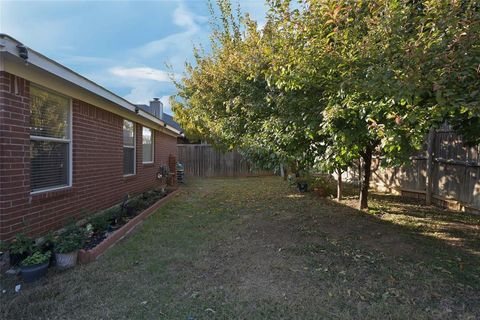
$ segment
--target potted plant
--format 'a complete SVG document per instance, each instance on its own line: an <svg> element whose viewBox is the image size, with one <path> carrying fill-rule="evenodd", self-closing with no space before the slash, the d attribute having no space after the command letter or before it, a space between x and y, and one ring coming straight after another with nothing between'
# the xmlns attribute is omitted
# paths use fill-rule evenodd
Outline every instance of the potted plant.
<svg viewBox="0 0 480 320"><path fill-rule="evenodd" d="M9 246L10 258L10 266L16 266L33 252L34 246L34 241L29 237L22 233L20 233L15 236L15 239L11 242Z"/></svg>
<svg viewBox="0 0 480 320"><path fill-rule="evenodd" d="M78 250L82 248L84 244L86 235L85 234L85 230L73 224L66 228L66 229L58 238L55 244L55 257L57 266L63 268L67 268L75 266L77 261Z"/></svg>
<svg viewBox="0 0 480 320"><path fill-rule="evenodd" d="M51 254L50 250L44 253L39 251L35 251L34 253L30 255L21 262L20 266L21 274L25 282L33 282L39 279L45 275L48 268Z"/></svg>

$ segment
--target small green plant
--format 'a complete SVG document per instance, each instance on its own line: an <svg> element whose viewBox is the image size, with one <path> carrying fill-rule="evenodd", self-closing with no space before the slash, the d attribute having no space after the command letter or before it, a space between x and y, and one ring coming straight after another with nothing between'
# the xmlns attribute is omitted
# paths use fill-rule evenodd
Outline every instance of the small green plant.
<svg viewBox="0 0 480 320"><path fill-rule="evenodd" d="M296 186L297 182L297 179L295 174L291 173L289 175L288 173L287 179L288 185L291 187Z"/></svg>
<svg viewBox="0 0 480 320"><path fill-rule="evenodd" d="M70 253L78 250L83 247L85 241L86 235L85 230L79 227L74 224L68 226L64 232L59 236L55 244L55 252L60 253Z"/></svg>
<svg viewBox="0 0 480 320"><path fill-rule="evenodd" d="M130 199L127 203L127 207L126 205L127 210L126 211L131 213L132 214L138 210L140 202L143 201L139 198L138 197Z"/></svg>
<svg viewBox="0 0 480 320"><path fill-rule="evenodd" d="M43 235L43 241L42 241L40 246L41 246L43 252L45 252L51 250L51 248L53 248L55 241L55 237L53 233L53 232L49 231L44 237Z"/></svg>
<svg viewBox="0 0 480 320"><path fill-rule="evenodd" d="M127 216L126 208L128 207L124 206L123 207L124 202L125 204L127 200L128 202L128 196L127 198L122 204L122 205L113 207L106 210L104 211L109 215L111 215L111 221L115 224L119 223L123 218Z"/></svg>
<svg viewBox="0 0 480 320"><path fill-rule="evenodd" d="M311 190L316 190L323 194L323 196L329 196L337 194L330 178L325 176L319 176L321 175L317 176L313 176L309 177L309 179L308 183Z"/></svg>
<svg viewBox="0 0 480 320"><path fill-rule="evenodd" d="M3 241L0 240L0 253L2 253L8 250L9 248L9 246L7 242Z"/></svg>
<svg viewBox="0 0 480 320"><path fill-rule="evenodd" d="M32 266L42 264L48 262L51 256L51 252L49 251L43 253L39 251L35 251L35 252L26 258L21 262L21 266L27 267L28 266Z"/></svg>
<svg viewBox="0 0 480 320"><path fill-rule="evenodd" d="M148 207L148 198L144 198L143 196L139 196L132 199L127 203L128 210L133 214L135 214L138 212L142 211L146 208Z"/></svg>
<svg viewBox="0 0 480 320"><path fill-rule="evenodd" d="M9 247L9 249L10 253L15 254L20 254L29 253L33 252L34 248L34 241L29 237L22 233L20 233L15 236L15 238L11 243Z"/></svg>
<svg viewBox="0 0 480 320"><path fill-rule="evenodd" d="M108 227L112 218L112 216L108 214L104 211L91 217L88 222L89 226L90 224L94 232L99 232L107 230Z"/></svg>
<svg viewBox="0 0 480 320"><path fill-rule="evenodd" d="M119 213L121 210L120 206L118 205L117 205L107 209L106 208L103 212L102 210L102 214L106 215L110 220L114 219Z"/></svg>
<svg viewBox="0 0 480 320"><path fill-rule="evenodd" d="M142 198L144 200L148 200L153 197L155 196L155 191L153 190L149 190L141 194L140 198Z"/></svg>
<svg viewBox="0 0 480 320"><path fill-rule="evenodd" d="M309 177L309 185L313 188L321 187L325 187L329 185L329 181L325 177L321 176L313 176Z"/></svg>

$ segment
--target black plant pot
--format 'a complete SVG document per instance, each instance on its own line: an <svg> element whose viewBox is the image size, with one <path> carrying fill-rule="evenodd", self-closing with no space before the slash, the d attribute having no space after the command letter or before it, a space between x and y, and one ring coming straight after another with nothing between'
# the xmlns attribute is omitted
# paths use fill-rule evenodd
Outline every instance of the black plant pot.
<svg viewBox="0 0 480 320"><path fill-rule="evenodd" d="M47 261L46 263L29 266L21 266L21 274L25 282L29 283L32 282L36 281L44 276L46 273L49 265L49 261Z"/></svg>
<svg viewBox="0 0 480 320"><path fill-rule="evenodd" d="M10 266L14 267L19 265L21 261L22 261L30 255L27 253L20 253L22 254L16 253L10 253Z"/></svg>
<svg viewBox="0 0 480 320"><path fill-rule="evenodd" d="M301 192L307 192L308 190L308 183L306 182L298 182L297 185L298 190Z"/></svg>

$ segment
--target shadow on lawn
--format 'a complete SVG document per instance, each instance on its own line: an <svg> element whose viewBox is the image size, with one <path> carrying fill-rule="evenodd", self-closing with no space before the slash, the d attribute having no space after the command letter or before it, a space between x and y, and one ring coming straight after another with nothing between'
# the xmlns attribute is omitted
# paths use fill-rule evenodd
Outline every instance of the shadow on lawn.
<svg viewBox="0 0 480 320"><path fill-rule="evenodd" d="M412 232L436 238L444 241L454 247L463 249L468 252L480 257L480 216L472 214L447 210L431 206L426 206L417 200L409 198L397 196L381 194L372 194L372 206L369 211L388 221L408 227Z"/></svg>
<svg viewBox="0 0 480 320"><path fill-rule="evenodd" d="M355 241L356 245L369 247L394 257L402 257L413 262L423 261L434 268L450 274L465 283L475 284L480 289L480 217L472 214L457 212L420 204L418 200L398 196L374 193L370 200L370 209L366 212L356 209L358 197L350 196L341 202L331 199L318 199L329 205L338 209L325 220L314 219L314 227L322 229L331 234L335 234L341 238L349 238Z"/></svg>
<svg viewBox="0 0 480 320"><path fill-rule="evenodd" d="M476 256L480 258L480 216L474 214L449 210L438 207L425 205L423 200L389 194L374 192L370 191L370 195L368 215L375 217L377 221L379 220L384 221L405 227L411 233L429 237L439 240L467 253ZM351 184L345 184L344 189L344 199L339 203L356 210L358 199L358 187ZM337 201L331 201L335 204L339 204Z"/></svg>

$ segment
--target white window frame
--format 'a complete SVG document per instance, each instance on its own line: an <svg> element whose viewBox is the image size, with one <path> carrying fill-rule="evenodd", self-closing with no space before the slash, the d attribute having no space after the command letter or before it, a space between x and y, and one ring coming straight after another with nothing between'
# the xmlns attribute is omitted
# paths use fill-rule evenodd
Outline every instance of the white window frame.
<svg viewBox="0 0 480 320"><path fill-rule="evenodd" d="M47 192L71 188L73 184L73 107L72 98L57 92L36 84L31 84L31 86L36 87L41 90L47 91L53 94L61 96L68 99L69 103L68 130L68 134L69 138L67 139L49 137L30 135L30 140L39 141L47 141L69 143L68 152L68 181L67 185L62 185L60 186L43 188L36 190L30 192L31 195L34 195Z"/></svg>
<svg viewBox="0 0 480 320"><path fill-rule="evenodd" d="M134 152L133 151L134 155L133 159L134 163L133 170L134 168L133 173L125 174L122 175L125 177L127 177L136 175L136 124L134 121L126 119L123 119L124 122L122 122L122 140L123 148L133 148ZM131 146L123 144L123 123L126 121L128 121L132 123L133 125L133 142L134 142L133 146ZM122 152L124 151L122 148ZM122 160L122 164L123 166L123 162ZM121 169L124 170L124 168Z"/></svg>
<svg viewBox="0 0 480 320"><path fill-rule="evenodd" d="M155 155L154 148L155 142L155 131L151 128L144 126L142 128L142 163L145 164L153 164L155 161ZM152 160L150 161L144 161L143 156L143 129L145 128L151 131L151 144L152 146L151 151L152 155L151 156Z"/></svg>

